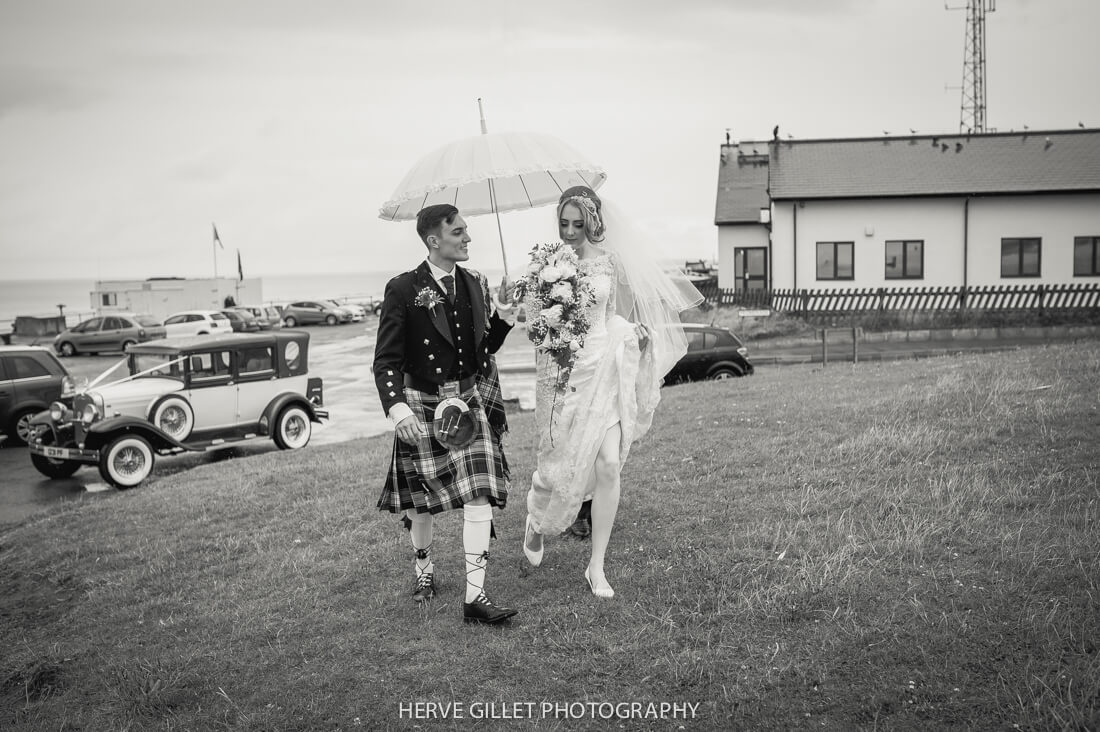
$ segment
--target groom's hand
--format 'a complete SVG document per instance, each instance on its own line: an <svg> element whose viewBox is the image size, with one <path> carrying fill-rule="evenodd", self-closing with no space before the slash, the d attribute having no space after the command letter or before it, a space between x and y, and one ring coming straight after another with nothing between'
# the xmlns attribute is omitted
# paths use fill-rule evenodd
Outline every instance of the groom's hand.
<svg viewBox="0 0 1100 732"><path fill-rule="evenodd" d="M403 442L409 445L415 445L419 439L423 437L427 434L414 415L409 415L396 425L395 429L397 437Z"/></svg>
<svg viewBox="0 0 1100 732"><path fill-rule="evenodd" d="M502 279L498 292L498 299L500 304L506 307L510 307L513 303L515 287L515 283L509 280L506 274Z"/></svg>

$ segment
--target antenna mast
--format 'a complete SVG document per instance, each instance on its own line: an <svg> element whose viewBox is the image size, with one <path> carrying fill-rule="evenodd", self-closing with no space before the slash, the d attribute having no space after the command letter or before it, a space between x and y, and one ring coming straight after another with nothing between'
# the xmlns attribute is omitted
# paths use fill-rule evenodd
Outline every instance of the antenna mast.
<svg viewBox="0 0 1100 732"><path fill-rule="evenodd" d="M965 40L961 98L960 133L975 134L987 132L986 107L986 86L985 82L986 60L985 25L987 13L995 11L995 0L966 0L967 28ZM946 9L962 9L948 7L944 5Z"/></svg>

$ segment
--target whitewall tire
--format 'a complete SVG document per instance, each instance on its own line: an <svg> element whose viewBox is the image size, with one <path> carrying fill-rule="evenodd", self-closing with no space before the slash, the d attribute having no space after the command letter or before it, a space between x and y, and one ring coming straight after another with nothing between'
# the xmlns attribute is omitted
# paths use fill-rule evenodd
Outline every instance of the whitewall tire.
<svg viewBox="0 0 1100 732"><path fill-rule="evenodd" d="M283 409L279 414L274 424L273 440L280 449L288 450L299 449L306 446L310 440L312 425L310 417L306 410L298 406L290 406Z"/></svg>
<svg viewBox="0 0 1100 732"><path fill-rule="evenodd" d="M156 459L148 441L138 435L125 435L112 441L100 454L99 472L102 478L108 483L121 489L133 487L141 483L152 471Z"/></svg>

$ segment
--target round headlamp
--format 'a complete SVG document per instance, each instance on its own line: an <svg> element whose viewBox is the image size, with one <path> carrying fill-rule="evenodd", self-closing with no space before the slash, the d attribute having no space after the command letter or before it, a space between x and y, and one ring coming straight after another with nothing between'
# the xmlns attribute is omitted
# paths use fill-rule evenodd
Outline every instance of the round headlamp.
<svg viewBox="0 0 1100 732"><path fill-rule="evenodd" d="M82 424L89 425L97 419L99 415L97 408L94 404L89 403L85 405L81 413L80 418Z"/></svg>
<svg viewBox="0 0 1100 732"><path fill-rule="evenodd" d="M63 420L66 410L65 405L59 402L52 402L49 408L50 419L56 422Z"/></svg>

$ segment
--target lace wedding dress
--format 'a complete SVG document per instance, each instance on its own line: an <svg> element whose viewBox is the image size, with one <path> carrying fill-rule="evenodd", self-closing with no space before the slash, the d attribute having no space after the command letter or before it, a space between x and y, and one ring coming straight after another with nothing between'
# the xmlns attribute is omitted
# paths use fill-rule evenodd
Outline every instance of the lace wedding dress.
<svg viewBox="0 0 1100 732"><path fill-rule="evenodd" d="M617 424L621 425L620 465L625 463L632 443L648 431L659 397L660 380L651 348L640 350L634 325L615 311L619 281L615 259L609 253L579 261L579 274L590 281L596 300L588 309L590 328L579 351L564 394L555 390L558 366L545 352L536 352L536 419L539 431L538 464L528 496L528 509L537 531L544 534L561 532L573 522L583 500L593 495L595 459L608 429Z"/></svg>

